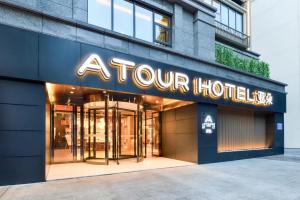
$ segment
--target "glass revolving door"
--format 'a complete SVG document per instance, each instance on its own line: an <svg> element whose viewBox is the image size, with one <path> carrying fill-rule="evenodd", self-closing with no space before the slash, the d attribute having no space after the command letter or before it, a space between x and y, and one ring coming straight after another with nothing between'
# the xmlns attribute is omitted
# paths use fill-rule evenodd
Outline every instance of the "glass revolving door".
<svg viewBox="0 0 300 200"><path fill-rule="evenodd" d="M88 153L88 155L87 159L89 160L98 159L99 163L101 163L106 164L107 162L106 150L110 147L109 146L106 140L105 123L105 110L101 109L89 109L88 114L88 129L87 142L86 149Z"/></svg>

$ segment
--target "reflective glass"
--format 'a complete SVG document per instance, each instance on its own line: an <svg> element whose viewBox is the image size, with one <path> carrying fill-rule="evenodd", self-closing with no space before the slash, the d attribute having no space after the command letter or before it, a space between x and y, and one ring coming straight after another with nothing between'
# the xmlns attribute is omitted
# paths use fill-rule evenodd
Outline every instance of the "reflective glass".
<svg viewBox="0 0 300 200"><path fill-rule="evenodd" d="M241 14L237 13L236 14L236 30L240 32L243 32L243 18Z"/></svg>
<svg viewBox="0 0 300 200"><path fill-rule="evenodd" d="M223 25L228 25L228 7L227 7L223 5L221 5L221 23L225 24Z"/></svg>
<svg viewBox="0 0 300 200"><path fill-rule="evenodd" d="M111 0L89 0L88 3L88 23L98 26L108 29L111 29Z"/></svg>
<svg viewBox="0 0 300 200"><path fill-rule="evenodd" d="M229 27L235 29L235 11L234 11L231 9L229 9Z"/></svg>
<svg viewBox="0 0 300 200"><path fill-rule="evenodd" d="M114 25L113 30L126 35L133 36L133 4L128 2L124 0L114 0Z"/></svg>
<svg viewBox="0 0 300 200"><path fill-rule="evenodd" d="M139 6L135 6L135 16L136 38L137 38L151 42L153 42L153 13L150 11Z"/></svg>

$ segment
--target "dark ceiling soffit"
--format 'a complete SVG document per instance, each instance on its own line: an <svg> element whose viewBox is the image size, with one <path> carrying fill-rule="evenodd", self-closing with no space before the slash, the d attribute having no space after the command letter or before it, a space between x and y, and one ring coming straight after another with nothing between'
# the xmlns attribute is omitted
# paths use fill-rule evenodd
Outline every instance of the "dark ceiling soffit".
<svg viewBox="0 0 300 200"><path fill-rule="evenodd" d="M205 64L216 66L233 72L248 76L262 80L268 82L283 86L287 86L287 84L275 80L262 77L252 74L248 72L245 72L231 68L222 64L217 63L198 58L198 57L182 54L182 53L166 47L162 47L136 39L117 33L110 31L104 29L84 22L82 22L67 18L59 17L53 16L55 15L46 14L42 12L35 9L25 7L13 4L14 3L4 2L0 1L0 5L4 5L15 9L24 11L33 14L41 16L42 18L46 18L80 28L99 33L104 34L121 39L129 41L135 43L137 43L144 46L156 49L170 53L189 59L204 63ZM173 0L176 1L180 1L178 0Z"/></svg>

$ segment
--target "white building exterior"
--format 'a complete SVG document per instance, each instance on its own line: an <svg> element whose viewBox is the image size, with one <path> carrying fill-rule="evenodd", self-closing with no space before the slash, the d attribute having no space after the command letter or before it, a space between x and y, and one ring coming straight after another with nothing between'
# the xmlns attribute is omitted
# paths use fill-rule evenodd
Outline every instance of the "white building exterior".
<svg viewBox="0 0 300 200"><path fill-rule="evenodd" d="M285 148L300 148L300 66L300 0L251 0L252 18L252 49L254 49L262 54L261 58L270 64L271 78L288 84L287 91L287 112L285 115Z"/></svg>

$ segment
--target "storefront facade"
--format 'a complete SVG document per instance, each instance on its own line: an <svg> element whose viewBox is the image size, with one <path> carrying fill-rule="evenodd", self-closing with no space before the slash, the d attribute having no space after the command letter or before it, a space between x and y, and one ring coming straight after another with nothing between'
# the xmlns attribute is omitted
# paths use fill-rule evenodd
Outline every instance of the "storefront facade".
<svg viewBox="0 0 300 200"><path fill-rule="evenodd" d="M239 72L234 72L237 76L231 79L219 73L200 71L208 67L212 69L220 68L226 73L232 71L207 60L195 63L196 70L186 68L182 61L189 58L183 58L174 64L108 48L31 31L0 24L1 55L0 88L1 93L0 102L1 129L0 140L1 160L0 185L45 181L50 165L56 163L81 162L107 164L129 158L136 158L136 162L141 162L148 157L159 156L201 164L272 155L282 154L284 149L283 140L284 131L283 116L285 111L286 99L284 84L242 73L239 82L237 77Z"/></svg>

